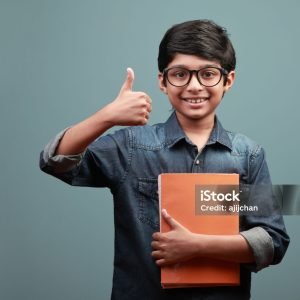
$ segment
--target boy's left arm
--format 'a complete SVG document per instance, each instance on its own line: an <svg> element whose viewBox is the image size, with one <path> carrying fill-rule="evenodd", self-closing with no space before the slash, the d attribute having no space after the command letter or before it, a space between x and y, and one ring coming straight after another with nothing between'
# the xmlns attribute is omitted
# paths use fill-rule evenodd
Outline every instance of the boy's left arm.
<svg viewBox="0 0 300 300"><path fill-rule="evenodd" d="M168 265L184 261L196 257L203 257L242 263L251 263L256 262L250 246L243 236L239 234L235 235L209 235L192 233L173 218L164 209L161 214L171 228L170 232L162 233L157 232L153 234L153 239L152 246L153 250L152 255L156 261L157 265L162 266Z"/></svg>
<svg viewBox="0 0 300 300"><path fill-rule="evenodd" d="M289 244L290 240L286 230L280 206L274 194L269 171L265 157L265 151L259 144L251 148L248 163L248 176L247 181L250 192L245 200L251 204L257 205L259 212L250 214L242 214L240 217L240 233L246 240L252 250L255 260L253 264L247 266L253 271L257 271L268 266L280 263L284 256Z"/></svg>

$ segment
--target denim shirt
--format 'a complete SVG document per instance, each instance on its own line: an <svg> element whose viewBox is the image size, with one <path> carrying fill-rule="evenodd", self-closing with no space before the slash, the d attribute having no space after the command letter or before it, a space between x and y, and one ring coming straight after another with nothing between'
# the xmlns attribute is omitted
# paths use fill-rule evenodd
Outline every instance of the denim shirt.
<svg viewBox="0 0 300 300"><path fill-rule="evenodd" d="M251 271L257 271L271 264L278 264L283 257L289 242L282 217L278 215L263 217L247 215L240 217L240 232L251 246L255 259L255 264L241 264L241 284L237 287L219 287L162 289L160 282L160 271L151 255L152 234L159 230L158 197L158 175L162 173L239 173L241 184L270 184L270 176L262 147L243 135L226 131L216 117L214 128L207 143L201 151L188 139L179 124L175 112L165 123L125 128L99 138L92 143L83 154L70 156L54 155L57 146L65 131L57 135L45 148L40 157L40 167L43 171L52 175L71 185L79 186L106 187L110 189L114 199L115 247L112 299L132 300L193 299L250 299Z"/></svg>

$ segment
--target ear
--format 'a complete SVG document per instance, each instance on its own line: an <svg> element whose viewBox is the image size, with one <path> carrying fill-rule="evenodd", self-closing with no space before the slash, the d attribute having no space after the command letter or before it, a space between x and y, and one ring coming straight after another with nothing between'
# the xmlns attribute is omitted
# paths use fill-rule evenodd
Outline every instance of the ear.
<svg viewBox="0 0 300 300"><path fill-rule="evenodd" d="M224 92L227 92L232 86L234 82L235 78L235 71L231 71L227 76L227 80L225 85L224 88Z"/></svg>
<svg viewBox="0 0 300 300"><path fill-rule="evenodd" d="M167 92L167 88L164 82L163 74L161 73L159 73L158 76L158 82L160 90L166 94L168 94Z"/></svg>

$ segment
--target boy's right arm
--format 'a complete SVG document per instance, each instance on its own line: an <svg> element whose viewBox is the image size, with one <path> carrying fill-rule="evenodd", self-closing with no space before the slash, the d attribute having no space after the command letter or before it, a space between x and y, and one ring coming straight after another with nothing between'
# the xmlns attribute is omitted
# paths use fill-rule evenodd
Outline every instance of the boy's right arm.
<svg viewBox="0 0 300 300"><path fill-rule="evenodd" d="M131 126L144 125L147 123L151 109L151 100L149 96L143 92L137 92L133 91L134 72L131 68L127 68L127 77L116 99L94 114L81 122L68 129L63 136L56 150L55 155L74 155L82 153L92 142L110 128L116 125L123 126Z"/></svg>

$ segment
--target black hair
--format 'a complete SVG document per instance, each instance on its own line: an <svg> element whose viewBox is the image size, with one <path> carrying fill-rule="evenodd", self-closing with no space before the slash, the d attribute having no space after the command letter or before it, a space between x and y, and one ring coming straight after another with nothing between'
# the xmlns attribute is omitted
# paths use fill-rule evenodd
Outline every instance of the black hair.
<svg viewBox="0 0 300 300"><path fill-rule="evenodd" d="M172 26L165 34L159 46L158 63L158 68L161 73L173 59L177 53L193 55L220 63L221 67L229 72L235 69L236 63L235 51L229 38L226 29L221 27L212 21L208 20L192 20Z"/></svg>

